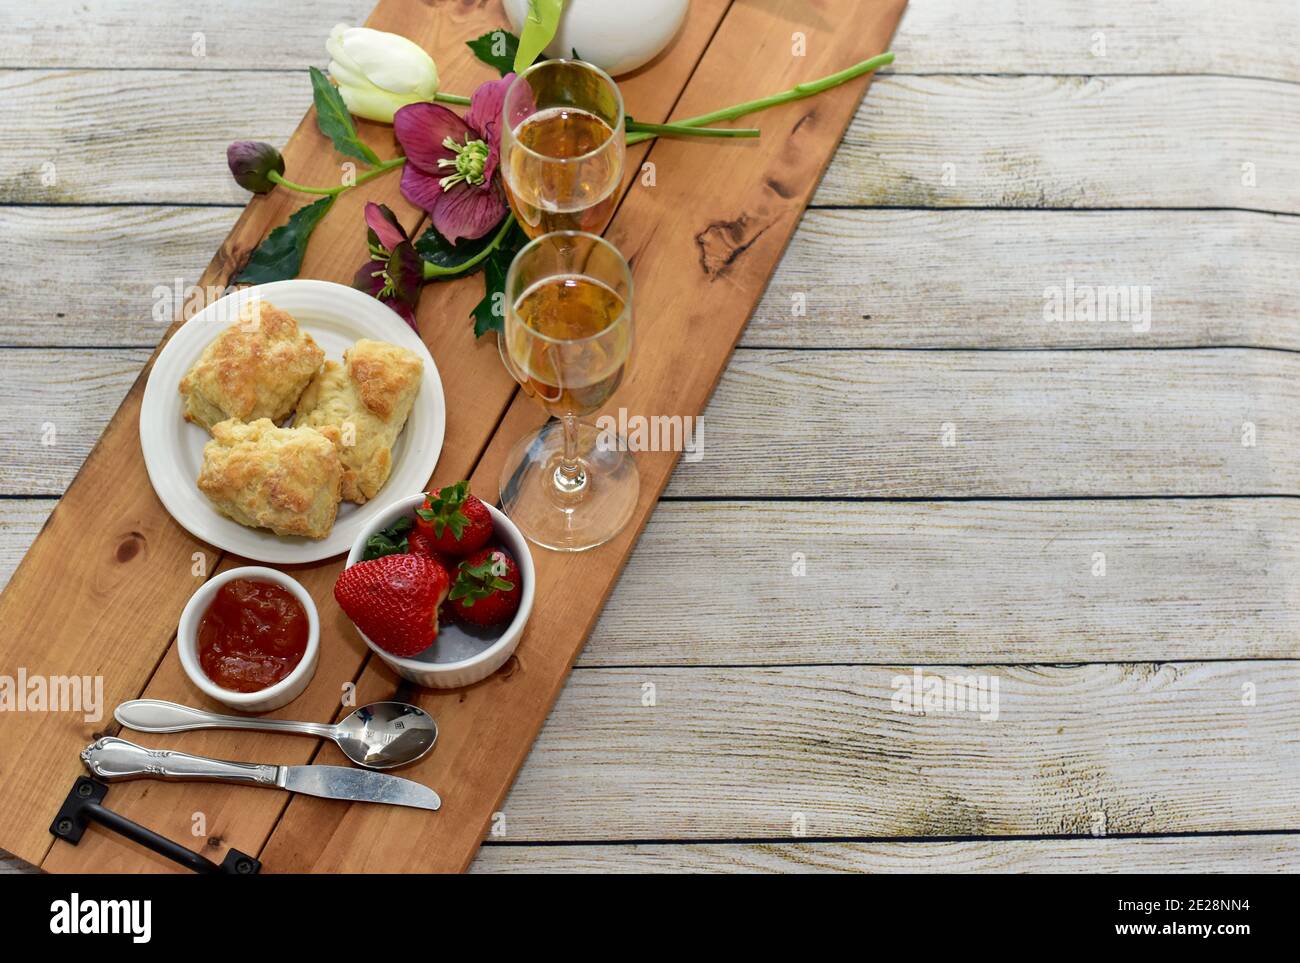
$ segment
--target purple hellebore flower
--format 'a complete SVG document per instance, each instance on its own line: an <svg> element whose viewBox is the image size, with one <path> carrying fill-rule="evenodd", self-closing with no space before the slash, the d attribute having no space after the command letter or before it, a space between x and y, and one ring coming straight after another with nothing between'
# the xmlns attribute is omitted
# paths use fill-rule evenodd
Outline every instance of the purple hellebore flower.
<svg viewBox="0 0 1300 963"><path fill-rule="evenodd" d="M515 75L511 73L496 81L485 82L476 89L463 119L442 104L414 103L398 109L394 117L394 132L408 159L402 172L401 189L406 199L430 213L434 228L453 245L460 238L477 239L498 225L508 209L504 194L495 176L499 162L501 113L505 94Z"/></svg>
<svg viewBox="0 0 1300 963"><path fill-rule="evenodd" d="M365 206L365 218L368 229L368 244L371 260L360 268L354 278L353 286L380 300L401 316L412 328L418 330L414 312L423 281L423 263L396 217L387 206L369 202Z"/></svg>

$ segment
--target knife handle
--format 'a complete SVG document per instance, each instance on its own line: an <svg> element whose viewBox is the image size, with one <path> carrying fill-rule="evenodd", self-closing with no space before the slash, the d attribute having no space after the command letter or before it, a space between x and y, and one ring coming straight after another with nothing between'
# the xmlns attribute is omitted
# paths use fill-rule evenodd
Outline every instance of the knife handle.
<svg viewBox="0 0 1300 963"><path fill-rule="evenodd" d="M279 766L248 764L208 758L173 751L149 749L116 737L102 737L81 752L81 759L93 775L108 780L148 777L178 780L213 780L249 784L277 786Z"/></svg>

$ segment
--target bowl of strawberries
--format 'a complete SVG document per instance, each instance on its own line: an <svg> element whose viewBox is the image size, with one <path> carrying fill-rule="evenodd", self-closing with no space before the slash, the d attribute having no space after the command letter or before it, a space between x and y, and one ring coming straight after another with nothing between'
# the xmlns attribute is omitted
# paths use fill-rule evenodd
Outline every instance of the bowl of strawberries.
<svg viewBox="0 0 1300 963"><path fill-rule="evenodd" d="M517 647L533 604L535 576L532 557L524 536L503 513L471 494L465 481L435 491L413 495L389 506L355 542L334 588L334 596L368 646L403 678L429 688L454 688L479 682L502 666Z"/></svg>

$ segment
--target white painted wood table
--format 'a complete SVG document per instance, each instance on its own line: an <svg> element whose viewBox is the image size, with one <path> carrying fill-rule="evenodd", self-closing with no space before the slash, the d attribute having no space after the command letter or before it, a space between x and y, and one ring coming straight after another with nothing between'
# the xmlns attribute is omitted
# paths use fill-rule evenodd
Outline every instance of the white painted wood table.
<svg viewBox="0 0 1300 963"><path fill-rule="evenodd" d="M704 460L681 465L505 806L505 835L489 839L477 870L1293 870L1300 865L1300 309L1300 5L1294 0L984 0L913 0L896 39L897 64L874 83L707 411ZM322 37L336 20L358 21L372 0L246 0L224 5L2 0L6 37L0 56L0 575L7 579L171 318L152 316L156 286L193 283L244 204L222 161L226 142L246 135L283 143L308 103L303 66L323 62ZM998 719L952 708L900 713L890 699L912 672L998 681ZM1113 287L1090 320L1085 296ZM1077 309L1052 313L1056 290Z"/></svg>

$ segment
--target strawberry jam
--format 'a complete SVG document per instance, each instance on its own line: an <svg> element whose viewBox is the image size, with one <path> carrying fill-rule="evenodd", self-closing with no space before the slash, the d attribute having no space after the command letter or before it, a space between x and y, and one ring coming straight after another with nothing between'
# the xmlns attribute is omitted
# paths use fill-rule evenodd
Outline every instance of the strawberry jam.
<svg viewBox="0 0 1300 963"><path fill-rule="evenodd" d="M307 616L302 605L292 593L276 584L248 579L234 579L221 586L204 614L197 633L197 649L200 666L208 677L221 688L244 693L265 689L284 679L300 662L306 650L309 629Z"/></svg>

